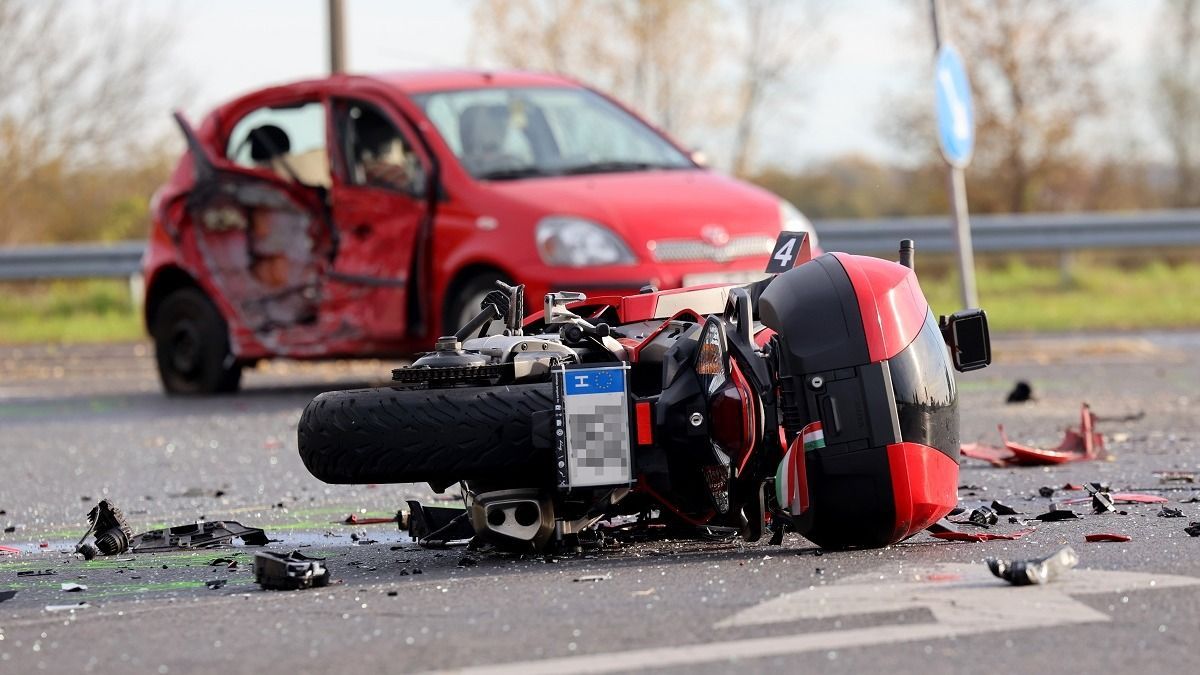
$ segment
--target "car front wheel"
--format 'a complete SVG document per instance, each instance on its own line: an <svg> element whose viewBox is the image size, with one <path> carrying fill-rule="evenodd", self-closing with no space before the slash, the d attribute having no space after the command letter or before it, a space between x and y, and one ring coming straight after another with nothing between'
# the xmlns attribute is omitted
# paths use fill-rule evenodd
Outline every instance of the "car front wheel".
<svg viewBox="0 0 1200 675"><path fill-rule="evenodd" d="M235 362L230 348L227 324L211 301L196 288L182 288L172 292L163 300L154 317L151 332L154 340L157 365L164 390L171 395L200 395L236 391L239 387L242 370L241 364Z"/></svg>

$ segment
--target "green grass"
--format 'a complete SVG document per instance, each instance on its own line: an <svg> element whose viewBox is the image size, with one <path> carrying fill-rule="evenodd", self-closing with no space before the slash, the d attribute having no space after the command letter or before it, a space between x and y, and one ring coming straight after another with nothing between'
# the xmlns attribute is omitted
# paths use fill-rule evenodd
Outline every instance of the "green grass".
<svg viewBox="0 0 1200 675"><path fill-rule="evenodd" d="M1066 281L1058 268L1033 267L1014 260L995 267L980 269L977 276L980 304L987 312L991 329L998 332L1030 331L1035 332L1200 327L1200 263L1174 265L1154 261L1133 269L1113 265L1077 264ZM947 314L960 307L957 274L939 278L922 278L922 286L935 311Z"/></svg>
<svg viewBox="0 0 1200 675"><path fill-rule="evenodd" d="M987 311L992 329L997 332L1016 331L1046 332L1097 329L1200 328L1200 263L1169 264L1155 261L1133 266L1081 260L1066 283L1058 267L1031 265L1015 260L982 262L977 273L980 303ZM132 306L128 284L117 280L61 281L45 284L0 284L0 343L65 343L125 341L145 338L138 308ZM919 266L922 286L936 312L948 314L959 307L957 277L940 272L937 265Z"/></svg>
<svg viewBox="0 0 1200 675"><path fill-rule="evenodd" d="M139 310L133 306L128 283L120 280L85 280L44 283L0 284L0 343L12 344L50 342L55 343L109 342L136 340L145 337Z"/></svg>

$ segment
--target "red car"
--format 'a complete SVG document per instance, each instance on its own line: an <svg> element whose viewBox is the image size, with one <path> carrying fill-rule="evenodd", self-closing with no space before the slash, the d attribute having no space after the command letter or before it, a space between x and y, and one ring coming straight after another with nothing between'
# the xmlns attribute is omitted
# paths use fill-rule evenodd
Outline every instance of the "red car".
<svg viewBox="0 0 1200 675"><path fill-rule="evenodd" d="M153 227L144 264L146 325L154 340L162 384L168 393L205 393L236 390L243 365L264 358L394 357L411 354L472 316L496 279L524 284L533 303L553 289L606 295L757 278L780 230L812 229L796 208L763 190L704 168L674 141L613 99L566 78L533 73L456 71L369 76L345 75L269 88L243 96L215 110L195 129L177 114L190 148L152 203Z"/></svg>

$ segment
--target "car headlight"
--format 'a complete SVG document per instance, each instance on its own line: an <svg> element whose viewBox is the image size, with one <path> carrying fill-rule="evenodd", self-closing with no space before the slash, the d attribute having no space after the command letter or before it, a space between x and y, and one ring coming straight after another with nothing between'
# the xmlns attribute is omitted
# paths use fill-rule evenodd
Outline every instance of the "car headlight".
<svg viewBox="0 0 1200 675"><path fill-rule="evenodd" d="M629 264L636 262L635 258L624 242L608 228L595 222L576 217L564 216L548 216L539 222L536 229L536 241L539 254L545 263L552 266L583 267L602 265Z"/></svg>
<svg viewBox="0 0 1200 675"><path fill-rule="evenodd" d="M788 201L781 199L779 202L780 224L781 231L803 231L809 234L810 243L815 247L819 241L814 227L808 218Z"/></svg>

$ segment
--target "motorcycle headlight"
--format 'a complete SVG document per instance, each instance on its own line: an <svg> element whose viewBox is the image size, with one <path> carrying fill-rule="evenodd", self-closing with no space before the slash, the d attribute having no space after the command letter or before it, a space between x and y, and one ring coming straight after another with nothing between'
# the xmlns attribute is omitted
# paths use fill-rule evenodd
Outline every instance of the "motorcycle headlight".
<svg viewBox="0 0 1200 675"><path fill-rule="evenodd" d="M814 227L808 218L788 201L781 199L779 202L780 224L781 231L802 231L808 233L810 242L813 246L817 246L818 240L817 235Z"/></svg>
<svg viewBox="0 0 1200 675"><path fill-rule="evenodd" d="M623 241L605 226L581 218L565 216L548 216L539 222L536 229L536 241L539 255L546 264L554 266L579 267L620 264L632 264L636 261L632 253Z"/></svg>

